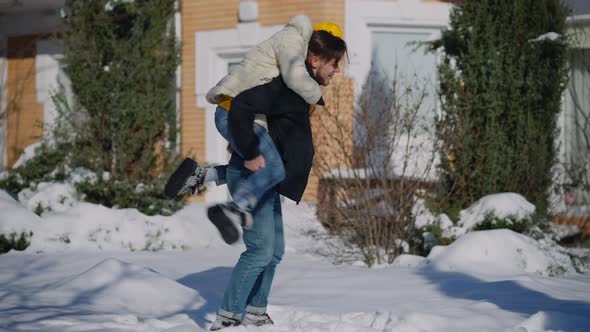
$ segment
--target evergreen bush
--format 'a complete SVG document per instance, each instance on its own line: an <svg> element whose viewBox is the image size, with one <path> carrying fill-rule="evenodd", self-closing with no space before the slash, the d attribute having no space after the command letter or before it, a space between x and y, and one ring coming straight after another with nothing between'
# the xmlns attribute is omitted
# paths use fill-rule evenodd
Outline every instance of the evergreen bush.
<svg viewBox="0 0 590 332"><path fill-rule="evenodd" d="M90 169L103 179L103 174L108 174L108 181L79 183L76 188L90 201L108 206L133 207L149 214L160 213L167 214L179 207L179 202L167 202L162 194L163 186L162 174L171 170L179 160L176 151L176 135L175 72L180 60L180 48L175 36L173 21L175 0L135 1L79 1L67 0L62 21L63 28L58 37L63 46L66 71L71 84L71 97L62 89L53 96L59 115L51 135L57 146L68 146L70 155L69 164ZM135 189L141 184L146 189L139 194Z"/></svg>
<svg viewBox="0 0 590 332"><path fill-rule="evenodd" d="M20 251L24 250L28 247L30 243L30 239L33 235L32 232L26 233L24 232L19 234L15 233L8 234L8 237L4 234L0 234L0 255L14 249Z"/></svg>
<svg viewBox="0 0 590 332"><path fill-rule="evenodd" d="M426 257L428 256L432 248L436 246L446 246L452 243L456 239L452 238L446 237L442 228L437 224L430 224L419 228L415 228L414 236L409 240L410 248L410 253Z"/></svg>
<svg viewBox="0 0 590 332"><path fill-rule="evenodd" d="M61 181L65 179L68 175L65 167L68 154L68 148L63 146L58 149L47 144L41 144L35 151L35 155L25 163L6 172L4 177L0 181L0 188L15 196L21 190L31 187L41 182Z"/></svg>
<svg viewBox="0 0 590 332"><path fill-rule="evenodd" d="M566 65L567 42L564 38L565 22L568 11L561 0L520 0L516 1L466 0L452 8L450 19L450 30L445 32L440 40L431 43L432 49L442 48L444 53L439 70L442 115L438 119L437 134L442 143L440 151L441 161L441 179L444 184L441 197L448 209L461 210L485 195L502 192L517 192L535 205L540 217L547 213L548 193L552 180L552 170L556 155L555 138L557 131L556 121L567 76Z"/></svg>
<svg viewBox="0 0 590 332"><path fill-rule="evenodd" d="M174 12L174 0L162 0L128 2L104 1L69 1L65 4L69 10L63 21L64 25L62 39L67 70L75 100L73 104L65 98L57 98L56 102L61 116L61 136L74 139L76 152L95 163L98 172L107 171L117 180L152 178L159 161L166 156L166 149L160 149L166 141L175 141L175 96L175 71L179 62L179 48L176 41L172 20Z"/></svg>
<svg viewBox="0 0 590 332"><path fill-rule="evenodd" d="M164 182L165 178L161 178L147 185L141 183L132 183L124 181L105 180L93 181L84 181L76 184L76 189L84 195L84 200L88 202L104 205L109 207L124 208L134 208L147 215L154 215L158 214L165 215L170 215L182 207L184 203L178 200L170 200L165 197L163 193Z"/></svg>
<svg viewBox="0 0 590 332"><path fill-rule="evenodd" d="M509 216L502 218L498 217L492 212L488 212L484 217L483 221L475 226L473 230L476 231L481 230L504 229L509 229L515 232L520 233L524 233L528 231L531 225L531 220L528 218L519 219L513 216Z"/></svg>

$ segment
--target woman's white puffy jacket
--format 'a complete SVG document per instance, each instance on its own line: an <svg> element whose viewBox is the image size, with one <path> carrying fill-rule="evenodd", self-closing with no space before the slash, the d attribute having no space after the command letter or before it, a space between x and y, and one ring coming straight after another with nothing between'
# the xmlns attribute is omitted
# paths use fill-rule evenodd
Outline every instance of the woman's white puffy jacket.
<svg viewBox="0 0 590 332"><path fill-rule="evenodd" d="M234 97L243 91L267 83L272 79L280 75L287 86L298 94L309 104L315 104L320 100L322 92L319 85L309 74L305 65L308 45L313 29L311 22L307 16L299 15L292 18L285 27L246 53L242 61L231 69L229 74L220 80L206 95L207 101L213 104L217 104L222 101L222 96Z"/></svg>

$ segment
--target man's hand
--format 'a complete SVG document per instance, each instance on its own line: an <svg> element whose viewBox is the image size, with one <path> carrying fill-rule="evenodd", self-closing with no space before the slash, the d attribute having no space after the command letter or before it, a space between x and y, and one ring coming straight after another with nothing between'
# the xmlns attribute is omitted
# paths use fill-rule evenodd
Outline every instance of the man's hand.
<svg viewBox="0 0 590 332"><path fill-rule="evenodd" d="M244 161L244 166L248 169L254 172L265 167L265 160L263 156L259 155L255 158L250 160Z"/></svg>

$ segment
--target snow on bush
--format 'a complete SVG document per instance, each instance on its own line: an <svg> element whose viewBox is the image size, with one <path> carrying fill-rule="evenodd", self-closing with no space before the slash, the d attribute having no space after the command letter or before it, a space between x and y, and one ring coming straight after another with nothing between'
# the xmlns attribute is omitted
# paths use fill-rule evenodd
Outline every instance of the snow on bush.
<svg viewBox="0 0 590 332"><path fill-rule="evenodd" d="M75 171L72 178L64 183L40 183L35 190L23 190L19 195L21 202L17 201L4 191L0 189L0 207L3 211L0 215L0 234L9 235L14 233L18 236L25 233L30 244L26 250L30 252L52 252L70 250L122 250L181 250L194 248L215 247L226 245L219 238L218 232L206 217L205 204L194 204L189 206L172 216L148 216L135 209L112 209L99 205L77 201L76 193L72 183L83 180L88 174L80 171ZM34 212L40 208L44 211L39 218Z"/></svg>
<svg viewBox="0 0 590 332"><path fill-rule="evenodd" d="M61 212L65 211L74 205L78 201L77 196L77 192L73 185L66 183L56 183L40 182L34 190L29 188L21 190L18 195L19 201L29 210L41 215L47 212L54 211Z"/></svg>
<svg viewBox="0 0 590 332"><path fill-rule="evenodd" d="M430 224L436 223L437 217L427 208L426 203L424 199L418 199L412 209L412 213L415 218L415 227L420 228L424 227Z"/></svg>
<svg viewBox="0 0 590 332"><path fill-rule="evenodd" d="M551 41L555 41L561 38L562 37L561 34L553 32L549 32L544 34L543 34L534 39L529 39L529 42L539 42L548 40Z"/></svg>
<svg viewBox="0 0 590 332"><path fill-rule="evenodd" d="M13 198L3 190L0 190L0 215L0 234L8 235L14 233L18 234L25 233L29 233L38 228L41 222L41 218L25 208L24 206Z"/></svg>
<svg viewBox="0 0 590 332"><path fill-rule="evenodd" d="M44 142L43 141L39 141L39 142L34 143L26 147L23 152L19 158L12 166L12 168L17 168L23 166L34 157L35 157L37 151L36 150L42 146Z"/></svg>
<svg viewBox="0 0 590 332"><path fill-rule="evenodd" d="M517 274L525 272L530 273L538 273L544 275L556 275L566 273L576 273L575 269L568 255L561 252L560 248L551 243L540 242L526 236L507 229L497 229L499 230L478 231L465 234L447 247L436 246L426 258L430 265L438 270L471 273L475 272L493 275L500 275Z"/></svg>
<svg viewBox="0 0 590 332"><path fill-rule="evenodd" d="M459 220L456 226L451 225L445 220L445 224L448 228L441 227L444 231L444 236L449 237L456 238L473 229L484 222L490 216L500 219L510 218L517 221L524 220L529 220L535 211L535 206L527 201L524 197L516 193L500 193L485 196L466 209L461 211L459 215Z"/></svg>
<svg viewBox="0 0 590 332"><path fill-rule="evenodd" d="M438 224L446 233L448 237L457 237L464 234L478 225L485 221L486 217L490 214L499 219L508 218L513 218L516 220L530 219L531 215L535 212L535 206L527 201L524 197L516 193L500 193L485 196L466 209L461 211L459 215L460 219L455 227L453 223L446 214L435 215L430 211L426 205L425 200L419 198L411 211L416 218L415 223L416 228L421 228L431 224Z"/></svg>
<svg viewBox="0 0 590 332"><path fill-rule="evenodd" d="M75 249L80 250L118 250L122 249L134 251L139 250L180 250L225 245L219 238L217 231L213 225L207 220L204 205L190 205L173 216L148 216L143 214L135 209L112 209L99 205L88 203L79 203L65 212L49 213L43 216L43 222L36 232L27 251L38 252L51 252Z"/></svg>
<svg viewBox="0 0 590 332"><path fill-rule="evenodd" d="M77 168L72 170L68 170L69 177L62 182L41 182L32 187L24 189L18 193L18 200L29 210L41 215L48 212L63 212L74 206L80 199L74 184L86 181L96 181L97 177L95 173L83 168Z"/></svg>
<svg viewBox="0 0 590 332"><path fill-rule="evenodd" d="M74 184L85 181L96 181L97 175L87 169L77 168L68 172L70 176L62 182L43 182L34 187L22 190L18 195L19 201L15 200L4 191L0 191L0 206L5 212L0 217L0 232L8 235L15 231L18 235L22 232L33 233L27 252L51 252L71 249L84 250L170 250L179 250L222 245L216 230L207 219L203 205L193 206L177 213L174 217L148 216L135 209L111 209L100 205L80 202Z"/></svg>
<svg viewBox="0 0 590 332"><path fill-rule="evenodd" d="M515 193L500 193L498 194L494 194L483 197L467 209L460 212L460 219L459 224L467 228L472 228L480 223L484 221L486 214L491 213L496 217L501 218L513 217L518 220L529 218L535 211L535 206L527 201L523 196Z"/></svg>

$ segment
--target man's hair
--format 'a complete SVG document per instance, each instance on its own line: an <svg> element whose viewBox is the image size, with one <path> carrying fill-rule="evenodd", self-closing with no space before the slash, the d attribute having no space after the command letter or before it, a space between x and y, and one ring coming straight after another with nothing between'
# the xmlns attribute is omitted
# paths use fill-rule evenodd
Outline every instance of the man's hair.
<svg viewBox="0 0 590 332"><path fill-rule="evenodd" d="M335 36L328 32L323 30L317 30L313 31L308 47L308 52L324 60L328 61L335 59L338 63L342 57L346 53L347 55L347 48L346 44L344 40L340 38Z"/></svg>

